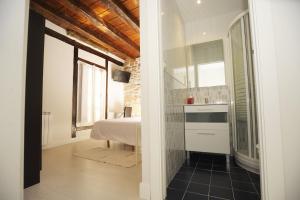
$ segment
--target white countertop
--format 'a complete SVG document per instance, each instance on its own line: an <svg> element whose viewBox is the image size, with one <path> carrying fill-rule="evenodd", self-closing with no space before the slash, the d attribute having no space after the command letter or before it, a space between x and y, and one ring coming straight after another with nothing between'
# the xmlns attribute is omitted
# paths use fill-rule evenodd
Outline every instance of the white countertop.
<svg viewBox="0 0 300 200"><path fill-rule="evenodd" d="M216 105L228 105L228 103L209 103L207 104L183 104L183 106L203 106Z"/></svg>

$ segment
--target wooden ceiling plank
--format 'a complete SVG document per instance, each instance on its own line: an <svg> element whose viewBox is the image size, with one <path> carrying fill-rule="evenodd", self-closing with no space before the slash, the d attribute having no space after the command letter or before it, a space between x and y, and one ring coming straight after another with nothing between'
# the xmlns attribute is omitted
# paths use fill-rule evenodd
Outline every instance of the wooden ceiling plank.
<svg viewBox="0 0 300 200"><path fill-rule="evenodd" d="M130 11L134 9L139 7L137 4L132 1L123 1L122 4L128 9L126 10L130 10Z"/></svg>
<svg viewBox="0 0 300 200"><path fill-rule="evenodd" d="M121 48L117 47L113 47L115 46L111 42L106 40L102 35L86 30L82 25L75 21L65 16L63 16L54 9L51 8L45 4L41 1L33 0L35 1L31 1L31 5L30 3L31 8L48 19L54 19L58 24L64 28L68 29L69 28L78 33L81 35L85 35L85 36L98 44L102 49L103 47L107 50L110 51L115 54L119 57L123 58L129 57L134 58L135 56L126 52L119 50ZM66 26L68 27L63 27Z"/></svg>
<svg viewBox="0 0 300 200"><path fill-rule="evenodd" d="M120 16L123 20L125 22L132 27L135 31L139 32L139 20L133 15L130 12L119 0L98 0L103 4L104 4L111 10Z"/></svg>
<svg viewBox="0 0 300 200"><path fill-rule="evenodd" d="M126 43L138 51L139 51L139 46L135 43L128 37L113 26L109 23L104 20L93 12L89 7L83 4L77 0L69 0L64 2L65 5L70 8L77 12L83 13L85 17L90 20L91 23L101 31L105 30L108 34L112 35L118 39Z"/></svg>

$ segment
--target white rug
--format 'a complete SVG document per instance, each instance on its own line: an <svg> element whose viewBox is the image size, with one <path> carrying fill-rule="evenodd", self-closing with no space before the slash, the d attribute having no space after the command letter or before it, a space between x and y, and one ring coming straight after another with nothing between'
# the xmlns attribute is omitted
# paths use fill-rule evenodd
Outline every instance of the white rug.
<svg viewBox="0 0 300 200"><path fill-rule="evenodd" d="M98 147L99 148L94 148L84 151L73 153L73 155L79 157L91 160L109 164L128 168L136 165L136 153L132 151L118 150L102 148ZM138 162L140 162L140 154L138 157Z"/></svg>

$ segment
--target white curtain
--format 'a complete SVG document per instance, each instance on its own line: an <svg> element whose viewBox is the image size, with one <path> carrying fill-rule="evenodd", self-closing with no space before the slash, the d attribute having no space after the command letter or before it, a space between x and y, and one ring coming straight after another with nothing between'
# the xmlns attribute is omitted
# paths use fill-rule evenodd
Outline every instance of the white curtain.
<svg viewBox="0 0 300 200"><path fill-rule="evenodd" d="M92 125L94 122L105 118L105 105L106 83L106 72L102 69L79 61L78 84L78 90L77 113L77 126L83 126Z"/></svg>

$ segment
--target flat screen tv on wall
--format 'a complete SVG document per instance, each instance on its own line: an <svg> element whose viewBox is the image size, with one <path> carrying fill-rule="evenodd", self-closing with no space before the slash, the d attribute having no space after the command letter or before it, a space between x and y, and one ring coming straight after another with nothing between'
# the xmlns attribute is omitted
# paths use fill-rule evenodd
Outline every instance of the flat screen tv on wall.
<svg viewBox="0 0 300 200"><path fill-rule="evenodd" d="M112 71L112 79L115 81L126 83L128 83L130 79L131 73L129 72L118 70L116 69Z"/></svg>

